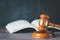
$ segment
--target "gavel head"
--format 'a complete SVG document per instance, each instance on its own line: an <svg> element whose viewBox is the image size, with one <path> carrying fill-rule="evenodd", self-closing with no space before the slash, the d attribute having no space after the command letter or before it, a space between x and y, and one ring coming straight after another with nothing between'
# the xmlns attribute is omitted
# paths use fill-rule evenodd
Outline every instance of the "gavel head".
<svg viewBox="0 0 60 40"><path fill-rule="evenodd" d="M50 17L46 14L42 13L40 16L40 18L44 18L49 19Z"/></svg>

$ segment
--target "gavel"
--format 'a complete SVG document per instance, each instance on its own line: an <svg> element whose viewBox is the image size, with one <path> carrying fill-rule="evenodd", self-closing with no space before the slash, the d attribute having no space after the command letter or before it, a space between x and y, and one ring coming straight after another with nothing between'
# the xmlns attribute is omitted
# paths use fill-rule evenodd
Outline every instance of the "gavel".
<svg viewBox="0 0 60 40"><path fill-rule="evenodd" d="M54 36L54 34L52 32L48 31L47 27L49 26L56 27L60 28L60 25L52 23L49 21L50 17L46 14L41 14L39 20L40 20L38 24L38 31L36 31L32 34L32 38L49 38Z"/></svg>

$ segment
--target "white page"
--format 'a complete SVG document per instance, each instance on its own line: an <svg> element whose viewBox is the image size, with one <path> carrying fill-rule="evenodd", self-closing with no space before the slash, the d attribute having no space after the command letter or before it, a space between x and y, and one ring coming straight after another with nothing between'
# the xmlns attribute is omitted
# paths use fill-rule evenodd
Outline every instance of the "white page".
<svg viewBox="0 0 60 40"><path fill-rule="evenodd" d="M25 20L16 20L18 21L11 22L6 25L6 29L11 33L13 33L21 30L25 28L34 28L36 30L38 29L32 25L32 24Z"/></svg>
<svg viewBox="0 0 60 40"><path fill-rule="evenodd" d="M32 21L31 24L38 28L39 19L36 19ZM48 27L48 28L52 28L60 30L60 28L49 26Z"/></svg>

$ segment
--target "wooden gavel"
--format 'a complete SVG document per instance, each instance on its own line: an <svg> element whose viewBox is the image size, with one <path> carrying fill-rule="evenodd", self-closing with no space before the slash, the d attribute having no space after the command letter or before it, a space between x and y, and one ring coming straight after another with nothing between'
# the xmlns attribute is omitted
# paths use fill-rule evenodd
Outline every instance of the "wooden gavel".
<svg viewBox="0 0 60 40"><path fill-rule="evenodd" d="M50 35L51 32L48 32L47 27L49 26L56 27L60 28L60 25L56 24L50 22L49 19L50 17L49 16L45 14L41 14L40 17L40 19L38 20L40 20L38 24L38 29L39 31L34 32L32 35L33 38L49 38L49 37L54 35L52 34Z"/></svg>
<svg viewBox="0 0 60 40"><path fill-rule="evenodd" d="M50 26L55 27L59 27L60 29L60 25L49 22L49 18L51 18L49 16L45 14L41 14L40 16L40 20L38 24L38 30L47 30L47 27ZM41 26L42 26L42 27L41 28Z"/></svg>

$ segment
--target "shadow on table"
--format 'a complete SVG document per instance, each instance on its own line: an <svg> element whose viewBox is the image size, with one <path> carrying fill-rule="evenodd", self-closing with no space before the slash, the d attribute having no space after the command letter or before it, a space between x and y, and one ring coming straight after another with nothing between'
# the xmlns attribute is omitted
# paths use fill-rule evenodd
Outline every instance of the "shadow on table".
<svg viewBox="0 0 60 40"><path fill-rule="evenodd" d="M31 33L37 30L33 29L34 28L26 28L21 30L20 30L14 33ZM48 28L48 31L55 32L60 32L60 30L55 29L51 28Z"/></svg>

